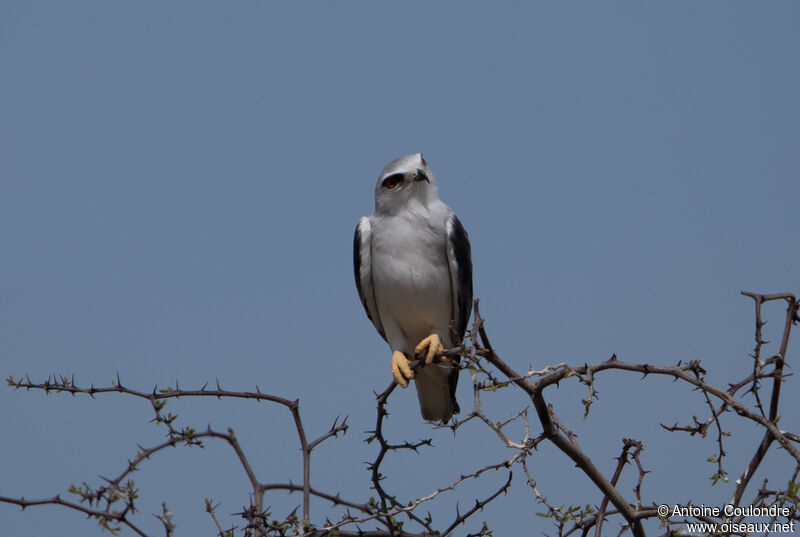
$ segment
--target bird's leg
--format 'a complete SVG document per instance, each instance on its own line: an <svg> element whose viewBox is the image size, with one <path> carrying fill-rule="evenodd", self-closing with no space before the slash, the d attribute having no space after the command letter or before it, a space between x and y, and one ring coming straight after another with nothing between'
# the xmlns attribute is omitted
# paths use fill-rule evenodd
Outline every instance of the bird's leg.
<svg viewBox="0 0 800 537"><path fill-rule="evenodd" d="M394 379L397 384L404 388L408 386L410 379L414 378L414 374L409 365L409 361L403 353L397 350L393 352L391 360L391 366Z"/></svg>
<svg viewBox="0 0 800 537"><path fill-rule="evenodd" d="M440 337L435 332L424 339L416 346L415 351L416 354L422 353L427 347L427 351L425 359L425 365L430 365L433 361L436 353L444 349L442 348Z"/></svg>

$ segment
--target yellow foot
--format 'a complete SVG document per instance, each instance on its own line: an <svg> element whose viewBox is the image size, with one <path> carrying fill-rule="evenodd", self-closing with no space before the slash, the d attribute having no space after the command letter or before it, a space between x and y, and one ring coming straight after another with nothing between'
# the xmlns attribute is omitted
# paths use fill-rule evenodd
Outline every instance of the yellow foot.
<svg viewBox="0 0 800 537"><path fill-rule="evenodd" d="M425 364L429 365L432 363L436 353L443 350L439 336L434 333L422 340L415 348L415 354L422 353L427 347L427 353L425 359Z"/></svg>
<svg viewBox="0 0 800 537"><path fill-rule="evenodd" d="M410 379L414 378L414 374L409 365L409 361L401 351L394 351L391 360L391 366L394 379L397 384L404 388L407 387Z"/></svg>

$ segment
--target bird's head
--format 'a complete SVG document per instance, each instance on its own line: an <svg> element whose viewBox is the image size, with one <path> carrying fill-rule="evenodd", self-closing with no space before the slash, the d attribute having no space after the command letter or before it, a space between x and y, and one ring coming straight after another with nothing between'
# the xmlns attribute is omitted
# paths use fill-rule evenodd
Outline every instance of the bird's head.
<svg viewBox="0 0 800 537"><path fill-rule="evenodd" d="M420 152L398 158L389 163L380 174L375 191L376 213L383 214L395 214L403 210L418 204L424 207L438 199L437 189L434 176Z"/></svg>

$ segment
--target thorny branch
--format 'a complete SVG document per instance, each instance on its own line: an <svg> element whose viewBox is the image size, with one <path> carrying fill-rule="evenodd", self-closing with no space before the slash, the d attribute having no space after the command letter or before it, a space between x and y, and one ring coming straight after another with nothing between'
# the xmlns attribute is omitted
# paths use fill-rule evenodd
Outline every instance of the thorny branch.
<svg viewBox="0 0 800 537"><path fill-rule="evenodd" d="M527 470L528 482L539 501L547 506L549 516L558 521L559 536L565 532L565 521L572 520L575 524L569 532L580 529L584 535L596 523L596 535L600 535L607 502L611 502L626 522L622 529L630 529L634 536L644 536L641 519L657 516L654 508L642 508L641 488L645 472L640 460L641 443L631 455L640 471L635 489L635 503L628 503L616 489L616 483L625 461L625 450L610 483L580 447L576 438L557 416L552 405L545 401L543 393L545 389L567 378L576 377L590 389L584 402L586 418L590 406L597 397L594 381L596 375L605 371L615 370L639 372L644 375L665 375L690 384L703 393L704 399L712 415L704 424L695 419L695 426L664 428L675 431L681 430L704 435L709 424L715 424L717 431L718 454L716 458L718 468L713 480L726 480L727 473L722 466L722 458L726 455L722 439L729 434L724 430L720 415L730 409L741 416L760 425L765 431L765 438L737 487L744 492L748 481L763 458L770 444L776 440L800 465L800 454L792 442L797 442L797 435L779 430L776 424L780 385L788 375L783 373L790 329L798 320L798 300L791 294L761 295L742 293L757 300L757 335L756 362L763 342L760 330L764 323L761 319L760 304L766 301L784 299L788 304L780 351L775 357L759 363L750 376L741 382L730 385L727 391L709 384L705 379L706 372L697 360L670 367L621 362L614 356L605 362L577 367L561 364L545 367L542 371L531 370L521 375L497 355L488 339L476 300L474 314L473 334L478 334L482 345L470 354L474 364L483 359L496 368L512 383L530 397L544 432L542 436L575 462L603 493L603 500L597 514L590 509L573 508L564 515L563 510L549 505L539 491ZM769 417L759 410L758 379L773 378ZM794 506L791 518L798 519L796 474L781 493L783 502ZM756 398L756 411L734 398L737 391L749 383ZM490 383L496 386L504 381L497 381L495 375L486 375ZM722 403L719 408L715 408L712 398ZM739 493L733 502L736 506L742 497ZM768 365L773 365L772 371L763 372ZM461 421L470 420L476 412ZM511 443L500 436L507 446Z"/></svg>
<svg viewBox="0 0 800 537"><path fill-rule="evenodd" d="M123 523L140 535L146 534L127 517L134 513L133 500L136 496L132 481L126 479L144 461L166 448L179 445L203 447L203 439L218 439L226 441L232 448L252 486L251 505L247 514L252 518L263 517L263 496L266 489L258 480L233 430L229 428L225 432L214 430L209 426L207 430L199 432L190 427L176 428L177 415L163 412L168 400L181 397L211 397L231 399L248 399L276 403L288 409L292 415L300 442L303 461L303 520L307 521L309 517L309 499L312 494L310 484L310 455L312 450L325 440L347 431L348 427L346 418L340 422L336 418L330 429L311 442L307 441L299 409L299 401L293 401L261 392L256 386L256 392L242 392L223 390L217 380L216 389L209 389L207 384L198 390L182 390L177 381L175 387L160 389L156 386L150 393L137 390L124 386L119 376L109 387L82 387L76 384L73 377L51 377L40 383L35 383L29 378L21 379L7 378L8 385L16 389L39 390L50 393L86 394L93 398L98 394L119 393L147 400L151 405L154 415L153 422L167 427L167 440L149 448L140 446L135 457L128 462L124 470L113 479L104 478L107 484L94 489L84 483L82 487L71 490L90 506L105 501L105 510L98 512L90 512L78 504L67 506L96 518L103 529L116 530ZM119 490L131 489L126 495L130 503L128 507L120 513L113 511L113 505L120 497ZM16 503L24 507L54 502L33 502L0 497L0 502ZM250 534L263 534L256 526Z"/></svg>
<svg viewBox="0 0 800 537"><path fill-rule="evenodd" d="M148 536L135 520L137 491L129 475L147 460L166 448L182 445L202 447L205 440L221 440L229 445L251 484L248 506L238 513L245 525L226 529L215 512L219 506L206 499L206 508L219 537L232 537L238 529L245 536L320 537L324 535L390 537L449 535L487 505L511 490L514 466L520 467L536 502L546 507L540 515L554 521L559 537L566 537L578 532L584 537L594 528L595 537L601 536L609 517L622 517L619 535L628 531L635 537L646 535L642 520L657 517L656 502L642 503L642 486L646 473L641 460L644 444L626 438L612 475L607 479L545 397L546 389L572 377L589 388L584 404L584 419L588 419L591 404L600 399L594 385L597 375L613 370L665 376L689 385L701 392L711 415L704 421L694 417L692 425L661 426L667 430L705 437L712 423L716 432L715 481L728 482L724 464L725 415L731 412L761 427L765 434L737 483L731 503L739 506L749 483L773 443L777 442L797 463L784 488L772 489L765 479L749 505L791 507L790 520L799 520L800 436L777 428L781 387L788 377L786 355L791 328L799 320L797 298L787 293L768 295L742 292L755 302L755 344L752 369L746 378L721 390L707 382L705 370L698 359L669 366L622 362L614 356L602 362L572 366L562 363L519 373L498 355L490 342L476 300L472 328L462 346L442 351L438 355L461 359L461 367L470 371L473 389L473 409L468 415L447 425L455 435L460 428L475 422L484 424L513 455L501 461L485 464L452 480L450 484L406 501L391 492L381 468L390 454L432 447L431 439L394 443L387 438L388 401L396 386L393 382L377 396L375 426L365 441L377 445L376 457L367 465L370 487L378 497L359 502L311 486L311 454L322 442L348 430L347 420L335 419L330 429L314 439L308 439L297 402L260 392L238 392L223 390L217 382L216 389L183 390L177 386L145 393L124 386L118 377L109 387L79 387L71 377L51 377L41 383L8 377L8 384L16 389L90 395L117 393L147 400L153 409L155 423L167 429L167 440L150 447L141 447L118 475L96 488L84 483L69 489L79 502L65 501L60 495L36 500L0 496L0 502L22 506L59 505L94 518L102 528L117 533L123 526L142 537ZM205 397L250 399L282 405L292 415L302 456L303 484L259 480L233 430L178 428L175 424L177 416L164 411L168 400L181 397ZM599 504L579 506L554 505L541 493L530 471L528 460L545 440L562 452L594 483L601 495ZM462 513L458 508L451 522L438 525L429 514L421 517L417 509L445 493L456 491L462 483L496 471L508 473L502 485ZM483 409L482 396L508 388L523 392L535 410L538 425L530 423L528 407L495 421ZM779 299L788 303L780 347L774 357L761 358L764 347L762 305ZM282 518L275 518L264 505L264 494L275 489L302 494L302 518L294 511ZM337 521L313 522L309 506L312 495L346 511ZM618 488L624 468L632 459L638 472L632 498L628 500ZM157 515L169 537L176 526L165 503L162 514ZM761 389L763 380L772 378L768 410L762 403ZM520 439L508 432L511 424L520 424L523 430ZM753 395L752 407L736 396L746 387L743 396ZM492 534L485 521L474 536ZM411 363L414 370L424 366L420 360ZM712 518L700 515L696 520L714 522ZM678 521L661 521L668 527Z"/></svg>
<svg viewBox="0 0 800 537"><path fill-rule="evenodd" d="M618 463L611 480L611 485L616 487L625 464L627 464L629 451L632 451L632 456L637 458L643 448L642 443L631 439L623 439L623 449L618 459ZM595 533L596 537L600 537L605 514L608 504L609 499L607 495L601 502L596 518L597 522L595 528Z"/></svg>
<svg viewBox="0 0 800 537"><path fill-rule="evenodd" d="M761 318L761 307L766 302L774 300L787 300L787 312L779 351L775 357L773 376L773 382L770 399L769 422L776 430L780 392L784 377L783 370L785 363L785 358L792 326L799 320L798 314L799 302L793 295L786 293L782 294L764 295L747 292L742 292L743 295L751 297L755 301L756 329L756 345L753 355L756 369L760 366L760 356L761 346L765 343L762 338L761 329L765 323ZM739 480L731 504L739 505L743 494L752 477L762 461L773 441L778 440L785 449L788 442L784 437L775 436L770 429L765 434L750 462ZM759 406L758 387L755 382L751 390L757 398ZM795 449L792 454L800 465L800 457Z"/></svg>

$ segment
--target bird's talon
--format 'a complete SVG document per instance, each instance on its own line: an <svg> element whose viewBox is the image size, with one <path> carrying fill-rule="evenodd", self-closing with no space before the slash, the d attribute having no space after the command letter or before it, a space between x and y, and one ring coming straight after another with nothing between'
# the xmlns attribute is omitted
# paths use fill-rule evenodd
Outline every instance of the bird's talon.
<svg viewBox="0 0 800 537"><path fill-rule="evenodd" d="M433 361L437 352L443 351L443 346L441 345L441 341L438 335L434 333L424 339L416 346L415 351L416 354L422 353L427 347L427 352L425 358L425 365L430 365Z"/></svg>
<svg viewBox="0 0 800 537"><path fill-rule="evenodd" d="M414 378L414 374L409 365L409 361L401 351L394 351L391 360L391 366L393 375L395 382L403 388L407 387L410 379Z"/></svg>

